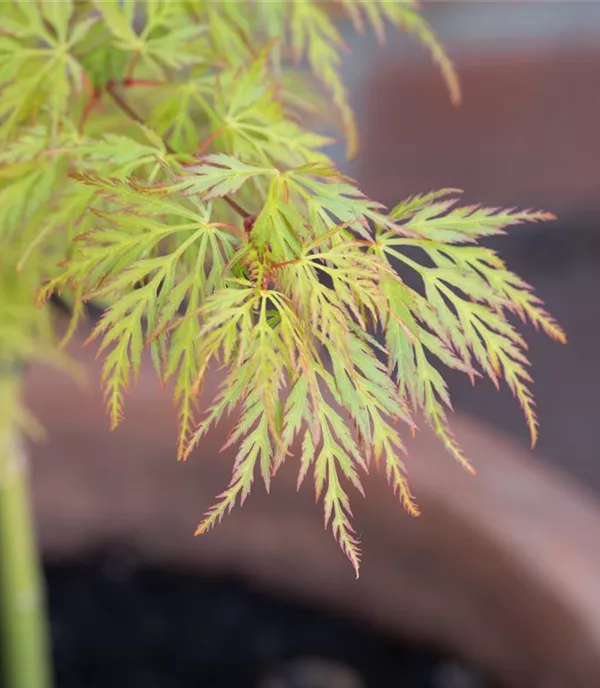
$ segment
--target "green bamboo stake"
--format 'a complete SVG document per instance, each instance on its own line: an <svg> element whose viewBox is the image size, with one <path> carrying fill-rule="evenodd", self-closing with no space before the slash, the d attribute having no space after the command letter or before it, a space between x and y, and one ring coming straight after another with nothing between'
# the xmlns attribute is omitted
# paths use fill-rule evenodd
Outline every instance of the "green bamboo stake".
<svg viewBox="0 0 600 688"><path fill-rule="evenodd" d="M52 678L41 569L31 515L27 475L27 458L20 431L10 410L11 403L18 404L19 382L0 380L0 645L2 676L2 683L5 688L51 688Z"/></svg>

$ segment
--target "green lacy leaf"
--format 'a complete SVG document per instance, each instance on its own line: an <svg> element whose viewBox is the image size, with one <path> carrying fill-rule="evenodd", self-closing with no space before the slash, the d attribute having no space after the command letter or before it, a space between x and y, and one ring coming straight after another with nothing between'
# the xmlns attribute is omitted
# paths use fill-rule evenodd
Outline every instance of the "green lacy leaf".
<svg viewBox="0 0 600 688"><path fill-rule="evenodd" d="M103 359L102 387L112 428L123 420L126 396L148 355L161 382L171 382L179 417L177 457L185 460L217 423L227 423L230 431L224 446L235 454L231 480L196 531L206 532L248 496L258 475L267 489L284 462L297 460L299 486L310 476L323 503L325 521L358 574L360 562L359 538L352 523L351 490L361 492L364 473L378 468L407 512L419 515L402 459L422 418L465 469L475 472L450 429L451 398L443 368L506 383L521 404L534 443L538 431L525 342L516 325L519 318L562 342L566 336L527 283L508 270L497 254L477 243L523 223L552 220L550 213L461 205L457 190L445 189L407 199L390 212L338 171L326 151L333 140L319 132L334 119L342 122L350 155L357 150L356 125L340 70L346 46L328 5L310 0L234 0L219 3L201 0L4 2L0 30L0 363L37 359L64 364L47 301L60 295L74 312L62 344L77 330L89 301L104 310L91 335ZM360 32L368 26L382 41L391 24L413 35L428 49L444 76L454 103L460 94L453 65L414 2L343 0L339 5ZM204 390L208 372L218 368L222 378L217 390ZM400 265L418 279L417 288L404 283L395 268Z"/></svg>

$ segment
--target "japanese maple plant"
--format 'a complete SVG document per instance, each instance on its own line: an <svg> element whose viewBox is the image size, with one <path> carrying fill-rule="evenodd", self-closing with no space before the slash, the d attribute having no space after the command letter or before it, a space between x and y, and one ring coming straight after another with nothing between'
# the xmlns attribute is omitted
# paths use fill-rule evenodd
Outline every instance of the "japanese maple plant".
<svg viewBox="0 0 600 688"><path fill-rule="evenodd" d="M21 400L23 369L36 359L70 368L64 346L93 303L104 312L90 334L103 358L103 387L111 428L123 420L125 396L147 352L161 381L172 382L179 418L178 458L186 459L212 428L235 410L227 445L237 450L231 481L197 527L203 534L248 495L258 474L267 488L283 462L298 462L298 485L310 474L324 503L325 521L359 575L359 544L350 519L349 486L362 492L360 474L378 465L407 512L418 515L401 457L419 419L429 424L454 458L468 471L474 472L449 428L450 397L440 366L499 381L502 377L521 404L534 442L537 430L525 344L511 316L516 315L563 342L564 334L526 283L507 269L496 253L477 242L519 223L550 220L549 212L461 205L459 191L447 188L400 201L391 211L363 194L352 179L339 172L327 151L332 140L306 125L325 117L346 138L349 157L357 151L356 125L339 72L345 45L327 4L308 0L11 1L0 6L0 611L6 688L46 688L50 682L38 559L29 517L21 435L37 428ZM454 68L414 1L342 0L335 6L360 31L369 26L382 40L392 26L412 34L432 55L456 104L461 96ZM201 409L198 402L207 371L220 365L222 379L211 404ZM68 333L60 340L48 299L61 299L72 314ZM417 274L421 287L414 289L399 277L397 264Z"/></svg>

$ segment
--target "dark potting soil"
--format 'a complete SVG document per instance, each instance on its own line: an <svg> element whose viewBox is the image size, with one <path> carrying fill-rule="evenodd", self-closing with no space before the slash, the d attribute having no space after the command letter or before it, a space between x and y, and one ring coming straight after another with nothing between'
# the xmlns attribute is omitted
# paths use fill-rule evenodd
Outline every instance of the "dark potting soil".
<svg viewBox="0 0 600 688"><path fill-rule="evenodd" d="M492 688L493 683L473 669L432 650L406 646L370 631L363 625L336 617L323 611L262 593L235 579L213 578L145 566L133 558L121 554L90 558L85 561L47 564L46 569L57 688L440 688Z"/></svg>

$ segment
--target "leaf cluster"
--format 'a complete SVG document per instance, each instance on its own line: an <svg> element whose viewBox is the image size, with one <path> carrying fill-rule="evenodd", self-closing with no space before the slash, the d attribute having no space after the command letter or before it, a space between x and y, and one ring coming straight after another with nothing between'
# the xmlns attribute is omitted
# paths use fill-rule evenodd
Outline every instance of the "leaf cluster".
<svg viewBox="0 0 600 688"><path fill-rule="evenodd" d="M408 199L389 212L338 171L325 150L332 140L304 123L321 110L323 94L333 101L351 155L356 149L356 128L340 72L344 41L322 3L306 0L122 2L8 2L0 39L0 351L8 360L34 357L51 324L45 304L56 293L72 305L71 335L90 300L105 310L91 335L104 359L103 388L112 428L123 419L126 396L148 351L160 380L172 382L179 415L178 457L185 460L214 426L236 413L225 448L236 447L232 479L196 531L205 532L248 495L258 474L268 490L275 472L294 454L299 458L299 486L310 472L324 505L325 519L358 574L359 542L351 522L350 486L362 492L361 476L373 465L379 466L408 513L419 514L401 461L407 439L423 417L456 459L472 471L448 424L450 396L440 368L445 366L507 384L521 404L534 442L537 428L524 341L510 316L515 315L562 341L565 335L529 287L478 241L522 223L549 220L549 213L462 205L458 190L443 190ZM358 31L369 25L382 40L388 24L412 33L429 49L457 103L460 94L453 66L414 2L342 1L341 6ZM207 408L200 405L207 373L216 367L223 371L221 384ZM421 288L409 287L396 270L399 263L418 276ZM322 94L313 94L313 79L321 83Z"/></svg>

